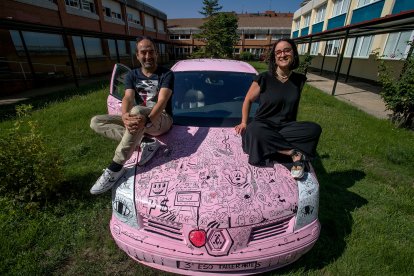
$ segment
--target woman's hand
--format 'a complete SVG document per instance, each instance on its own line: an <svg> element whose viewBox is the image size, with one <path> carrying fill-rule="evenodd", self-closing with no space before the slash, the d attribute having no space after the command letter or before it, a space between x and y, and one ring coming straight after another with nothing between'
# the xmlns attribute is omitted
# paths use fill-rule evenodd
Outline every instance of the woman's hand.
<svg viewBox="0 0 414 276"><path fill-rule="evenodd" d="M245 130L247 126L246 123L240 123L240 124L235 126L235 130L237 134L242 134Z"/></svg>

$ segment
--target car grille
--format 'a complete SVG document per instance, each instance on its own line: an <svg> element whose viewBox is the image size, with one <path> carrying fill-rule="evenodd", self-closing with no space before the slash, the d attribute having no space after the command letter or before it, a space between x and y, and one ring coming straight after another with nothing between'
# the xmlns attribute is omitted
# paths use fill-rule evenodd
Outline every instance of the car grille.
<svg viewBox="0 0 414 276"><path fill-rule="evenodd" d="M144 229L145 231L165 237L171 239L181 241L183 241L182 230L182 224L180 223L168 223L164 220L159 220L151 219L143 217Z"/></svg>
<svg viewBox="0 0 414 276"><path fill-rule="evenodd" d="M261 226L255 227L253 228L250 235L250 242L258 241L261 240L274 237L282 234L286 233L289 226L289 223L292 217L293 216L291 216L278 221L260 225Z"/></svg>

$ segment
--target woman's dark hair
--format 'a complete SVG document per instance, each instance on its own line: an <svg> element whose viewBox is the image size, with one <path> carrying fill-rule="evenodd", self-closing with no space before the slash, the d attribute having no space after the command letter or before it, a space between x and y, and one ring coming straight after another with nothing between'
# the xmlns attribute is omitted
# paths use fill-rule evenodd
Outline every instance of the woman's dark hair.
<svg viewBox="0 0 414 276"><path fill-rule="evenodd" d="M135 47L135 54L139 53L138 52L138 48L137 47L140 42L144 40L149 40L153 45L156 52L158 52L158 50L155 42L151 37L145 36L139 36L141 37L137 37Z"/></svg>
<svg viewBox="0 0 414 276"><path fill-rule="evenodd" d="M276 60L275 49L277 45L278 44L283 41L284 41L290 44L292 48L293 52L293 61L289 69L293 70L299 67L299 62L300 64L299 57L297 47L293 40L286 38L281 38L274 43L270 53L269 60L269 65L268 67L269 73L274 74L276 71Z"/></svg>

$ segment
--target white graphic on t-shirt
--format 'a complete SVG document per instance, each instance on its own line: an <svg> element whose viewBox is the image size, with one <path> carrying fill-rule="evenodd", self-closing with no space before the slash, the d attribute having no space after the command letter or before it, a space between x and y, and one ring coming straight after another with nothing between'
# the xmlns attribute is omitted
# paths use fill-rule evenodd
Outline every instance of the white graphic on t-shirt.
<svg viewBox="0 0 414 276"><path fill-rule="evenodd" d="M136 85L136 90L140 96L142 100L142 103L138 103L148 107L152 107L155 105L158 92L157 88L158 86L158 80L141 80L143 81L139 81Z"/></svg>

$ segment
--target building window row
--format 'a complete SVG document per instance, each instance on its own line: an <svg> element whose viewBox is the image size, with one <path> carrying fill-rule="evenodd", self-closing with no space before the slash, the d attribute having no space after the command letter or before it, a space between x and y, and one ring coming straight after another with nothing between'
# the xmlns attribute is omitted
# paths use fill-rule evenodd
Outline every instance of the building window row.
<svg viewBox="0 0 414 276"><path fill-rule="evenodd" d="M23 38L25 42L28 51L38 54L62 54L67 55L67 48L64 42L63 36L59 34L40 33L36 32L22 31ZM77 58L85 58L85 51L87 56L92 58L105 56L104 51L103 44L105 40L100 39L102 38L90 37L72 36L72 40L75 52ZM129 41L130 50L128 51L127 47L128 41L123 40L107 39L108 55L112 58L116 57L118 52L119 56L135 55L136 41ZM15 48L17 52L24 52L24 47L20 36L19 31L10 30L10 35ZM162 43L156 43L160 54L166 54L166 45Z"/></svg>
<svg viewBox="0 0 414 276"><path fill-rule="evenodd" d="M93 0L65 0L65 4L70 7L79 9L92 13L96 13L95 5Z"/></svg>
<svg viewBox="0 0 414 276"><path fill-rule="evenodd" d="M170 40L187 40L191 39L191 35L189 34L176 34L174 35L170 35Z"/></svg>
<svg viewBox="0 0 414 276"><path fill-rule="evenodd" d="M393 59L397 60L404 59L407 57L410 47L410 42L414 40L414 30L410 31L407 31L388 34L384 49L381 54L384 59ZM368 58L371 53L372 55L372 46L374 38L373 36L363 36L361 37L348 39L344 55L346 57L351 57L354 49L353 57L360 58ZM342 40L326 41L326 56L338 56L341 52ZM320 49L320 42L315 42L311 44L310 54L313 55L323 54L323 49ZM300 54L305 54L306 52L305 43L298 46Z"/></svg>

